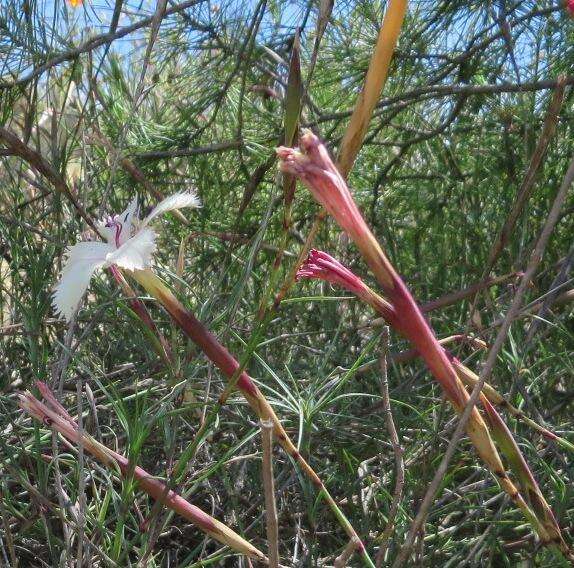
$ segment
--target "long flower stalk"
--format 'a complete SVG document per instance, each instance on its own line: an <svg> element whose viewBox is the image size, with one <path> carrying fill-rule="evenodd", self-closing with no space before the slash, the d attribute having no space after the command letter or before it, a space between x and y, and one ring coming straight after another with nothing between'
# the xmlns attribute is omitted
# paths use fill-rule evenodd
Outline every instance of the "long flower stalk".
<svg viewBox="0 0 574 568"><path fill-rule="evenodd" d="M140 320L142 324L149 332L153 347L156 352L160 357L168 368L173 369L174 365L173 353L169 344L152 319L144 303L138 297L116 265L111 265L110 270L117 283L121 288L128 301L130 307Z"/></svg>
<svg viewBox="0 0 574 568"><path fill-rule="evenodd" d="M391 60L407 10L407 0L389 0L387 7L365 78L361 93L357 98L353 112L341 142L338 160L340 170L346 177L351 170L357 155L363 144L376 105L379 100L387 78Z"/></svg>
<svg viewBox="0 0 574 568"><path fill-rule="evenodd" d="M37 386L45 402L37 399L28 391L20 395L20 407L31 416L56 431L75 444L79 444L107 467L117 466L122 475L132 475L137 481L139 487L150 496L189 521L207 535L237 552L268 565L268 560L264 554L231 529L196 506L190 503L174 491L167 489L164 483L153 477L139 466L131 467L127 458L103 445L84 432L80 432L77 424L44 383L38 382Z"/></svg>
<svg viewBox="0 0 574 568"><path fill-rule="evenodd" d="M121 274L120 269L126 270L135 277L146 290L160 301L174 320L192 340L198 344L230 381L229 391L236 386L244 395L261 420L272 419L277 439L291 457L296 461L325 499L350 538L357 543L357 549L365 565L375 567L356 532L311 466L303 459L287 435L266 399L246 373L242 371L239 364L206 328L178 302L171 292L149 269L156 246L156 233L149 226L159 215L186 207L199 207L199 201L192 190L165 198L143 220L139 220L137 200L133 200L123 213L105 218L98 226L99 232L107 242L80 242L67 250L67 258L60 280L55 288L53 300L56 311L69 320L77 309L92 276L97 269L109 267L128 297L134 298L131 289ZM155 338L160 337L142 302L136 301L131 304L145 326L154 333ZM160 340L159 350L164 352L162 357L167 363L170 356L169 344L162 345ZM190 452L194 451L195 443L189 447Z"/></svg>
<svg viewBox="0 0 574 568"><path fill-rule="evenodd" d="M387 301L394 309L388 322L412 342L441 386L457 413L462 414L469 400L469 395L446 354L408 289L392 265L365 221L344 179L333 162L325 146L310 130L302 132L298 149L282 147L277 149L281 169L298 177L311 192L314 198L322 205L354 242L382 288ZM505 470L487 425L475 406L467 422L466 431L478 454L498 480L500 484L537 530L542 541L549 544L557 541L563 549L563 540L559 530L548 531L548 527L542 524L522 497Z"/></svg>
<svg viewBox="0 0 574 568"><path fill-rule="evenodd" d="M510 480L502 485L515 503L519 507L548 544L557 545L565 555L569 555L570 551L562 538L560 529L550 507L543 496L525 459L511 432L489 399L491 397L498 402L500 396L494 388L488 385L488 389L483 389L480 398L488 427L520 484L520 492L512 487ZM306 262L302 265L297 274L298 279L305 278L320 279L338 285L355 294L368 304L386 320L396 326L401 332L401 323L393 306L369 287L357 276L327 253L320 251L312 250ZM474 373L444 349L447 357L453 365L462 382L472 387L477 384L478 378Z"/></svg>
<svg viewBox="0 0 574 568"><path fill-rule="evenodd" d="M261 420L270 420L273 424L274 436L285 451L301 469L310 480L318 492L325 500L336 518L351 540L357 543L356 548L365 566L374 568L374 564L359 536L318 475L301 455L283 427L279 419L266 398L246 372L242 370L240 364L205 326L188 310L179 301L157 275L150 270L138 270L130 273L141 286L162 305L174 321L182 330L205 354L219 369L228 380L235 381L235 385Z"/></svg>

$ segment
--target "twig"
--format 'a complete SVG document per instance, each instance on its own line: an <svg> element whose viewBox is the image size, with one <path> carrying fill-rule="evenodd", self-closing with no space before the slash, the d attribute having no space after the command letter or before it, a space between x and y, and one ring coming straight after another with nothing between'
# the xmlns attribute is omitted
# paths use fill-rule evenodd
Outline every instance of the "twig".
<svg viewBox="0 0 574 568"><path fill-rule="evenodd" d="M82 568L84 565L84 547L85 515L86 504L85 491L84 462L84 448L82 444L78 444L78 496L77 500L78 504L78 509L76 522L77 542L76 562L77 568ZM81 438L84 434L83 415L83 395L82 374L78 372L77 379L77 416L78 434Z"/></svg>
<svg viewBox="0 0 574 568"><path fill-rule="evenodd" d="M237 215L237 219L236 224L242 217L244 212L249 205L256 191L266 174L276 161L275 155L271 155L268 159L257 167L252 174L245 187Z"/></svg>
<svg viewBox="0 0 574 568"><path fill-rule="evenodd" d="M122 27L114 33L107 33L95 36L85 42L76 48L70 50L60 54L48 60L41 65L35 68L26 75L17 80L0 82L0 89L6 89L25 84L41 75L48 70L62 63L75 60L82 54L90 52L104 45L106 45L131 33L154 23L155 13L154 15L143 19L129 26ZM205 0L188 0L165 10L164 17L183 11Z"/></svg>
<svg viewBox="0 0 574 568"><path fill-rule="evenodd" d="M255 235L241 234L230 232L224 232L212 231L206 230L208 231L196 231L190 234L190 237L213 237L225 241L234 243L247 244L251 243L255 237ZM281 255L291 257L291 258L296 256L293 252L279 247L263 242L259 245L261 249L276 253L280 253Z"/></svg>
<svg viewBox="0 0 574 568"><path fill-rule="evenodd" d="M574 244L573 244L558 274L553 281L538 312L538 317L533 319L527 332L525 343L528 347L541 326L548 312L556 301L560 296L561 286L567 283L568 277L574 263Z"/></svg>
<svg viewBox="0 0 574 568"><path fill-rule="evenodd" d="M558 220L561 208L566 198L569 189L574 179L574 157L570 163L562 183L555 198L539 238L532 253L527 267L506 317L499 331L480 375L480 379L474 388L443 458L429 486L413 523L401 552L393 564L393 568L401 567L409 554L415 539L424 522L435 495L444 478L450 461L462 436L467 422L479 398L483 385L489 377L493 369L499 353L502 348L511 325L520 310L522 302L530 281L536 271L541 260L551 234Z"/></svg>
<svg viewBox="0 0 574 568"><path fill-rule="evenodd" d="M348 561L357 549L357 543L352 538L348 543L345 548L339 556L335 559L334 564L334 568L345 568Z"/></svg>
<svg viewBox="0 0 574 568"><path fill-rule="evenodd" d="M11 560L11 566L6 556L4 557L8 568L18 568L19 564L14 545L14 541L8 517L7 512L4 506L4 497L2 494L2 490L0 490L0 514L4 531L4 535ZM3 539L2 541L2 547L3 545Z"/></svg>
<svg viewBox="0 0 574 568"><path fill-rule="evenodd" d="M572 284L570 279L558 287L559 290L555 290L551 288L546 293L532 301L523 308L520 315L527 317L538 313L541 309L544 303L544 300L551 294L556 291L562 290ZM567 304L574 301L574 288L561 293L553 302L552 306L557 306ZM500 326L503 322L503 318L498 318L488 327L493 328Z"/></svg>
<svg viewBox="0 0 574 568"><path fill-rule="evenodd" d="M486 349L486 345L483 341L473 337L462 334L456 334L438 340L441 345L447 345L454 342L471 345L474 349ZM415 349L409 349L403 351L391 353L388 356L393 363L404 363L416 358L420 357L420 353ZM380 363L376 360L372 360L356 368L355 373L360 374L370 371ZM377 409L384 408L384 403L378 403L368 408L368 413ZM334 373L335 375L347 372L349 369L340 368ZM377 318L375 321L380 326L382 318Z"/></svg>
<svg viewBox="0 0 574 568"><path fill-rule="evenodd" d="M486 267L484 271L483 278L487 277L499 256L507 245L517 220L520 215L532 192L538 171L543 163L549 144L554 134L563 102L566 83L566 77L562 74L557 80L555 90L546 116L541 134L530 161L528 169L520 187L517 192L511 211L504 224L492 247Z"/></svg>
<svg viewBox="0 0 574 568"><path fill-rule="evenodd" d="M435 299L420 305L422 313L426 313L447 307L472 296L482 290L505 282L517 276L517 273L510 273L501 276L484 279L465 288L445 294ZM371 323L371 326L384 324L385 320L383 317L374 319Z"/></svg>
<svg viewBox="0 0 574 568"><path fill-rule="evenodd" d="M502 502L493 518L484 531L479 537L474 545L466 557L459 566L466 566L470 564L474 558L480 558L480 550L484 542L487 538L493 527L495 527L509 501L508 496L504 496L503 502Z"/></svg>
<svg viewBox="0 0 574 568"><path fill-rule="evenodd" d="M265 497L266 519L266 525L268 544L269 567L273 568L277 568L279 564L278 535L278 521L275 494L272 457L273 439L273 430L274 426L272 420L260 420L262 443L263 458L262 463L262 472L264 493Z"/></svg>
<svg viewBox="0 0 574 568"><path fill-rule="evenodd" d="M421 310L425 313L446 307L472 296L479 291L505 282L517 276L517 273L510 273L502 276L485 278L480 281L465 288L454 292L448 293L426 303L421 306Z"/></svg>
<svg viewBox="0 0 574 568"><path fill-rule="evenodd" d="M456 95L472 96L477 95L522 92L532 92L555 89L558 85L558 80L544 80L524 83L520 85L508 83L477 85L458 84L428 85L420 87L393 97L382 98L377 105L377 109L381 109L410 101L419 101ZM305 127L314 127L321 123L344 119L352 114L352 110L346 110L323 115L315 121L304 123ZM574 85L574 76L566 76L564 86Z"/></svg>
<svg viewBox="0 0 574 568"><path fill-rule="evenodd" d="M85 222L98 234L100 233L94 223L85 210L71 191L64 179L42 155L27 145L12 132L6 128L0 127L0 138L12 152L22 159L50 181L56 190L67 198L73 205Z"/></svg>
<svg viewBox="0 0 574 568"><path fill-rule="evenodd" d="M177 148L172 150L143 152L136 154L136 157L142 159L159 159L207 154L223 152L230 150L238 149L242 146L243 142L239 140L231 140L203 146L199 146L182 148Z"/></svg>
<svg viewBox="0 0 574 568"><path fill-rule="evenodd" d="M149 194L159 201L163 200L165 196L144 174L127 156L121 156L110 140L104 135L94 126L92 134L92 139L102 145L115 156L124 170L136 181L142 185ZM183 214L179 210L175 210L170 213L188 226L189 222Z"/></svg>
<svg viewBox="0 0 574 568"><path fill-rule="evenodd" d="M69 511L73 518L75 518L74 511L69 497L63 488L62 475L60 468L60 460L57 441L58 435L54 429L52 432L52 452L54 467L54 489L57 496L58 504L61 511L61 519L65 554L65 558L71 558L71 539L69 522L66 515L66 511Z"/></svg>
<svg viewBox="0 0 574 568"><path fill-rule="evenodd" d="M405 478L405 470L403 456L403 451L394 422L391 409L388 382L389 329L387 325L383 329L381 337L381 355L380 360L381 376L380 387L386 424L395 457L396 476L392 502L390 507L386 526L379 538L380 546L376 556L376 567L381 568L388 546L388 541L394 529L395 519L402 497Z"/></svg>
<svg viewBox="0 0 574 568"><path fill-rule="evenodd" d="M22 322L15 323L9 324L0 328L0 336L9 335L15 335L19 333L32 335L33 333L26 329L26 324ZM61 325L63 321L55 318L48 318L41 323L45 326L50 325Z"/></svg>

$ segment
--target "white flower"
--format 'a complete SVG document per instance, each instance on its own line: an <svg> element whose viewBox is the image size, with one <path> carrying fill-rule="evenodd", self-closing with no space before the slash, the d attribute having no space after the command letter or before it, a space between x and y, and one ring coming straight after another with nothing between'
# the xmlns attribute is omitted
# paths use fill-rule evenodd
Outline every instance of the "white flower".
<svg viewBox="0 0 574 568"><path fill-rule="evenodd" d="M77 308L85 292L94 273L97 269L109 267L113 265L129 270L145 269L149 266L156 247L156 232L149 227L150 222L160 215L169 211L186 207L199 207L200 203L195 193L190 191L173 195L160 202L145 219L139 221L136 197L123 213L106 218L97 225L99 231L107 242L80 242L66 249L66 259L60 279L53 292L53 304L56 311L69 321Z"/></svg>

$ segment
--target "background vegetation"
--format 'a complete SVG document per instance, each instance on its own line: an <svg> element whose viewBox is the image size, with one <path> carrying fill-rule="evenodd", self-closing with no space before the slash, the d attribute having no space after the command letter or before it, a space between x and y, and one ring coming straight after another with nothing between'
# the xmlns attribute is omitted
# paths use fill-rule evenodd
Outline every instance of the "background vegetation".
<svg viewBox="0 0 574 568"><path fill-rule="evenodd" d="M386 3L366 1L335 2L322 39L317 33L321 3L241 0L167 2L165 11L143 2L103 0L74 7L60 0L4 0L0 7L0 122L49 164L50 173L6 144L0 148L0 347L0 537L0 566L75 566L78 534L73 511L84 514L83 558L85 566L200 566L214 564L246 566L246 559L229 556L185 521L154 510L148 498L72 447L54 443L49 430L33 424L16 406L16 393L40 379L52 385L72 414L82 410L87 431L160 477L166 477L225 387L220 375L151 301L146 304L177 355L176 369L165 370L114 281L104 272L92 282L89 300L71 325L55 319L49 294L60 270L63 250L89 228L65 195L68 188L92 219L122 209L136 193L147 208L164 196L194 186L202 199L202 210L164 219L157 269L187 304L240 359L255 327L278 248L285 248L273 295L293 266L318 210L306 189L297 186L290 229L285 233L281 181L273 154L283 135L284 96L294 32L301 29L301 67L306 89L302 119L336 150L363 82ZM381 242L421 303L482 281L496 237L506 220L538 143L559 75L565 75L566 89L546 158L538 169L531 195L491 273L500 276L523 271L573 153L572 110L572 22L560 2L460 2L411 2L387 83L349 180L355 195ZM370 325L375 316L367 307L326 284L302 282L294 286L261 337L249 365L250 372L370 548L386 524L394 483L394 458L381 407L380 383L381 327ZM526 300L531 304L560 284L560 299L538 316L526 308L512 327L491 381L526 413L573 441L574 335L570 298L574 201L571 192ZM537 548L530 527L504 497L466 441L459 448L417 543L413 566L557 566L556 558ZM266 551L259 426L241 397L234 395L220 410L214 427L189 465L182 491L192 500ZM392 565L455 426L454 415L424 367L415 360L390 366L388 375L394 419L404 451L406 477L388 559ZM305 479L279 449L274 454L282 562L291 566L330 566L346 545L346 537ZM508 420L569 542L574 538L573 456L521 424ZM466 332L491 342L513 296L515 277L429 315L439 337ZM322 224L314 244L337 257L375 286L355 250L330 220ZM452 349L478 367L484 355L463 344ZM408 348L399 336L391 335L391 353Z"/></svg>

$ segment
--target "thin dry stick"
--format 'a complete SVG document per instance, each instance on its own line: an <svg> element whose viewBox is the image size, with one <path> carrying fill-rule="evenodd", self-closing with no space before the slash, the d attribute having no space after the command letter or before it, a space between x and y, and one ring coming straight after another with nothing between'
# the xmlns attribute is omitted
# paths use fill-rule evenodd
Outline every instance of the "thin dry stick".
<svg viewBox="0 0 574 568"><path fill-rule="evenodd" d="M76 527L77 535L77 560L76 562L77 568L82 568L84 564L84 545L86 501L85 492L84 459L84 448L82 444L78 444L78 510ZM77 410L78 416L77 420L78 430L78 435L82 437L84 432L83 417L83 382L81 372L77 377Z"/></svg>
<svg viewBox="0 0 574 568"><path fill-rule="evenodd" d="M529 346L540 327L542 326L548 312L554 303L558 298L561 287L567 283L569 274L574 264L574 244L572 244L569 252L561 267L560 271L553 280L538 312L538 317L533 319L528 330L525 341L525 345Z"/></svg>
<svg viewBox="0 0 574 568"><path fill-rule="evenodd" d="M557 81L555 90L544 122L543 129L529 164L528 170L518 191L510 213L491 250L483 278L487 277L499 256L508 243L517 220L532 192L538 171L543 163L550 141L554 134L563 102L566 77L562 74Z"/></svg>
<svg viewBox="0 0 574 568"><path fill-rule="evenodd" d="M121 156L119 151L115 148L111 141L94 126L92 126L92 131L91 138L93 142L98 143L105 147L112 155L114 160L118 160L123 169L136 181L142 185L147 192L159 201L163 200L166 197L157 188L129 158L125 156ZM179 210L175 210L170 213L175 217L188 226L189 222L185 216Z"/></svg>
<svg viewBox="0 0 574 568"><path fill-rule="evenodd" d="M277 568L279 564L278 535L278 521L275 494L272 457L273 439L273 431L274 425L272 420L260 420L263 458L262 461L262 474L265 500L266 516L266 525L268 544L268 550L269 566L272 568Z"/></svg>
<svg viewBox="0 0 574 568"><path fill-rule="evenodd" d="M526 305L522 311L521 309L521 316L530 316L537 313L542 309L544 302L544 298L547 298L548 292L547 293ZM563 305L574 301L574 289L571 289L559 295L553 303L556 306ZM490 326L492 328L500 326L503 322L503 318L499 318L493 322ZM564 283L563 288L571 283Z"/></svg>
<svg viewBox="0 0 574 568"><path fill-rule="evenodd" d="M518 276L515 272L496 277L490 278L485 278L478 282L463 289L454 292L448 293L435 299L421 305L421 310L426 313L447 307L474 295L480 291L502 283Z"/></svg>
<svg viewBox="0 0 574 568"><path fill-rule="evenodd" d="M490 376L498 356L506 339L510 327L520 310L523 298L530 282L539 265L551 234L559 218L561 209L574 178L574 157L570 163L566 174L557 194L542 231L530 258L528 265L509 310L490 351L486 362L480 375L480 380L474 388L443 458L428 488L422 503L413 523L401 552L394 563L392 568L399 568L407 558L417 535L426 518L429 509L436 493L445 476L450 461L464 432L466 424L479 398L483 385ZM571 552L563 549L572 561L574 558Z"/></svg>
<svg viewBox="0 0 574 568"><path fill-rule="evenodd" d="M95 224L72 192L64 179L43 156L23 142L17 135L5 128L0 127L0 139L9 149L15 155L19 157L50 181L56 191L64 195L73 205L85 222L99 235L99 232Z"/></svg>
<svg viewBox="0 0 574 568"><path fill-rule="evenodd" d="M487 345L483 341L473 337L462 334L455 334L438 340L442 346L457 342L463 343L475 349L486 349ZM388 355L393 363L404 363L420 357L420 353L416 349L413 348L403 351L391 353ZM372 360L356 368L354 373L361 374L371 371L381 363L376 360ZM377 319L372 321L379 326L386 321L383 317ZM342 374L347 372L347 369L341 367L336 374ZM378 402L373 408L381 408L384 406Z"/></svg>
<svg viewBox="0 0 574 568"><path fill-rule="evenodd" d="M420 308L423 313L427 313L450 306L463 300L476 295L479 292L483 290L499 284L518 276L515 272L497 277L484 279L463 289L448 293L435 299L420 305ZM383 318L377 318L371 322L371 326L383 324L386 320Z"/></svg>
<svg viewBox="0 0 574 568"><path fill-rule="evenodd" d="M347 563L357 549L357 544L352 538L348 543L345 548L339 556L335 559L334 564L334 568L345 568L347 565Z"/></svg>
<svg viewBox="0 0 574 568"><path fill-rule="evenodd" d="M54 466L54 487L61 512L61 517L63 537L65 549L65 558L72 558L71 547L72 549L70 530L70 523L66 516L66 511L69 511L71 516L74 517L75 510L70 506L71 502L63 487L62 478L62 474L60 468L60 459L58 451L57 438L57 433L52 430L52 451Z"/></svg>
<svg viewBox="0 0 574 568"><path fill-rule="evenodd" d="M6 510L4 506L4 499L1 488L0 490L0 515L2 519L2 523L7 547L10 555L11 565L8 561L7 558L5 558L8 568L18 568L19 563L18 558L16 554L12 532L9 522L8 515Z"/></svg>
<svg viewBox="0 0 574 568"><path fill-rule="evenodd" d="M382 352L380 357L381 379L380 386L384 412L387 428L394 453L396 469L396 476L392 502L390 507L386 526L379 538L380 543L380 547L376 557L376 567L381 568L388 546L388 541L394 529L395 519L402 497L405 478L405 470L403 456L403 451L394 422L391 409L388 382L388 362L387 358L389 354L389 329L386 325L382 330L381 341Z"/></svg>

